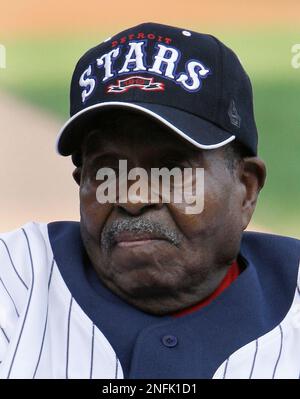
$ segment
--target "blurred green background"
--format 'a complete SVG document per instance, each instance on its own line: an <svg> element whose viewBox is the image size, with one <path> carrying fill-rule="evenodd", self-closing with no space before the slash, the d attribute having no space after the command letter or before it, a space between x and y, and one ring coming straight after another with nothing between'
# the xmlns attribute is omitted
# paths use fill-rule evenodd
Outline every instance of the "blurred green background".
<svg viewBox="0 0 300 399"><path fill-rule="evenodd" d="M259 132L259 153L266 163L268 174L266 185L261 194L254 218L254 222L276 232L300 237L299 209L300 205L300 89L300 69L294 69L291 65L292 54L290 49L294 43L300 43L300 27L264 27L234 29L229 27L210 30L237 53L252 81L254 93L256 119ZM63 121L68 118L68 102L70 78L75 64L84 51L105 39L114 32L107 29L96 33L62 33L39 37L38 35L24 35L6 39L5 44L8 50L7 57L9 66L4 74L0 74L0 87L21 97L40 107L47 109ZM203 31L199 25L198 31ZM193 29L197 29L194 23Z"/></svg>

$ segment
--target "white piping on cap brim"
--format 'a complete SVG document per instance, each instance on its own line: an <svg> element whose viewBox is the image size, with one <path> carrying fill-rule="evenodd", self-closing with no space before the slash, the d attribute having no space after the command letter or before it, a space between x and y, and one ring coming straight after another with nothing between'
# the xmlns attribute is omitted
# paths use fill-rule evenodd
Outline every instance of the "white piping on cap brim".
<svg viewBox="0 0 300 399"><path fill-rule="evenodd" d="M235 139L235 135L230 136L229 138L221 142L216 144L206 145L198 143L168 121L163 118L152 111L148 109L138 105L130 103L124 102L118 102L112 101L114 102L105 102L96 104L86 108L80 111L71 117L64 125L61 129L58 135L56 142L56 150L58 154L60 154L58 150L58 144L61 136L66 127L70 124L76 119L83 114L93 109L102 108L110 106L116 106L126 108L132 108L143 112L153 117L171 129L179 135L197 147L203 149L215 149L223 146L227 144Z"/></svg>

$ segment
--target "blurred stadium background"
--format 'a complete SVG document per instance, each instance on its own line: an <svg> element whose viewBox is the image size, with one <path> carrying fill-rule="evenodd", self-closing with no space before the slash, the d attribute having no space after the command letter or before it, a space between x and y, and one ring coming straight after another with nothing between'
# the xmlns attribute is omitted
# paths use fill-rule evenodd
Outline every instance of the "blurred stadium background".
<svg viewBox="0 0 300 399"><path fill-rule="evenodd" d="M300 43L300 0L268 0L262 1L212 0L208 1L188 0L181 2L152 0L148 2L135 1L127 2L116 0L112 2L89 0L85 2L66 0L25 0L13 1L2 0L0 7L0 44L5 45L7 68L0 70L0 150L1 162L0 231L11 229L31 220L43 221L79 218L78 191L71 178L72 166L70 160L56 156L54 149L55 137L60 126L68 117L69 82L75 63L84 51L126 27L147 21L166 23L215 35L236 51L252 80L254 91L256 118L260 136L260 155L267 163L268 175L266 185L261 194L254 218L253 224L263 230L300 237L299 211L300 203L300 69L294 69L291 65L293 43Z"/></svg>

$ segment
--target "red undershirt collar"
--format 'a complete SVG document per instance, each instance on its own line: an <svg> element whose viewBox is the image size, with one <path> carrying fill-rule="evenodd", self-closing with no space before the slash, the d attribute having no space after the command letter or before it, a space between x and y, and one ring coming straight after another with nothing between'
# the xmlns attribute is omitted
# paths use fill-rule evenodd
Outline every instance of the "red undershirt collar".
<svg viewBox="0 0 300 399"><path fill-rule="evenodd" d="M223 279L218 287L209 296L204 299L199 303L183 310L181 310L172 314L173 317L180 317L193 312L202 308L207 305L214 299L222 293L225 289L229 287L232 282L238 277L240 273L240 269L238 264L236 260L231 266L228 271L226 275Z"/></svg>

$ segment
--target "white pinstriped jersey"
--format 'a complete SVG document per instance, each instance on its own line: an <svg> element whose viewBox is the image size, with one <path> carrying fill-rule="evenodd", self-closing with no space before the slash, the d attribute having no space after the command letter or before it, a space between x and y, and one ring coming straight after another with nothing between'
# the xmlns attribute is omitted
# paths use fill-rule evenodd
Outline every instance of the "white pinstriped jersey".
<svg viewBox="0 0 300 399"><path fill-rule="evenodd" d="M0 301L1 309L0 358L0 378L123 378L122 368L111 345L80 308L73 298L62 278L55 262L48 238L47 225L31 223L26 225L21 229L11 233L1 235L1 272Z"/></svg>
<svg viewBox="0 0 300 399"><path fill-rule="evenodd" d="M300 281L300 273L298 276L298 283L292 306L286 316L278 326L266 334L258 338L235 352L219 367L213 378L256 379L300 379Z"/></svg>
<svg viewBox="0 0 300 399"><path fill-rule="evenodd" d="M57 379L74 378L123 378L122 366L110 342L77 303L65 282L56 263L50 243L46 224L28 223L23 228L0 235L0 378L53 378ZM216 369L213 378L299 378L300 367L300 283L298 275L298 287L295 283L295 293L293 303L283 319L275 328L238 349Z"/></svg>

